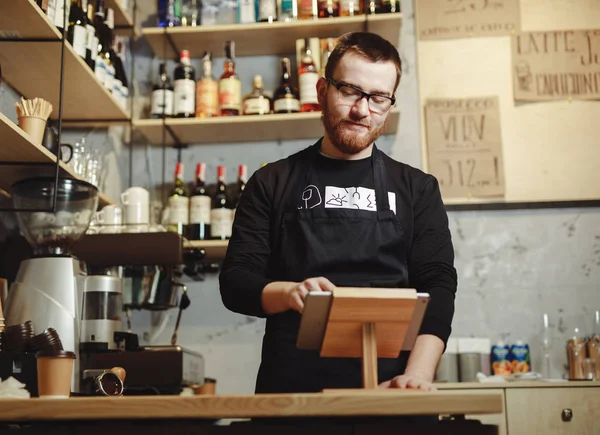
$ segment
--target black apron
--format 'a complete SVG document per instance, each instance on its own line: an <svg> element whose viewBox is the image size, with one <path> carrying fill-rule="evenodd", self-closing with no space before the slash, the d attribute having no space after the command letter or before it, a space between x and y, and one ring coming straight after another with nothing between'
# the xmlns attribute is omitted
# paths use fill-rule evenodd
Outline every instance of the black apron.
<svg viewBox="0 0 600 435"><path fill-rule="evenodd" d="M313 163L318 157L321 140L305 152L298 162L300 169L290 181L291 193L286 199L278 246L272 253L276 266L278 279L300 282L307 278L324 276L337 286L368 287L408 287L407 252L408 248L403 230L395 214L389 207L386 170L381 152L374 146L371 155L377 211L327 208L322 205L308 209L302 195L307 186L317 184L313 172ZM263 343L262 360L257 379L256 393L318 392L325 388L362 388L361 362L360 358L321 358L318 351L300 350L296 346L301 314L291 310L268 317ZM379 382L390 379L404 372L407 356L403 351L400 358L380 359L378 364Z"/></svg>

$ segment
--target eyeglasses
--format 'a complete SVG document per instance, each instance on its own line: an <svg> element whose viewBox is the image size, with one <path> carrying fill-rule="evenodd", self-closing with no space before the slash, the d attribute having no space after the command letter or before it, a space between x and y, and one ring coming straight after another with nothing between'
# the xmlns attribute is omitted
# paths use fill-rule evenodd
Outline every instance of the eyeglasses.
<svg viewBox="0 0 600 435"><path fill-rule="evenodd" d="M330 78L326 77L327 82L334 86L338 91L338 102L343 105L352 106L362 99L366 97L371 112L378 114L383 114L395 104L395 97L390 97L378 94L373 94L367 93L355 86L342 82L337 82Z"/></svg>

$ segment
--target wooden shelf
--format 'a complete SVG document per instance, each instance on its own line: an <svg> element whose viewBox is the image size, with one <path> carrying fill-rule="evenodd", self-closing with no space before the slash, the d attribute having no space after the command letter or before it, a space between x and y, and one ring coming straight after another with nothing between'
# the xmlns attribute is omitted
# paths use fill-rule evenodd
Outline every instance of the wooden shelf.
<svg viewBox="0 0 600 435"><path fill-rule="evenodd" d="M183 264L182 238L178 234L170 232L149 232L143 233L95 234L89 234L79 240L73 247L73 252L76 257L93 266L144 265L177 264Z"/></svg>
<svg viewBox="0 0 600 435"><path fill-rule="evenodd" d="M342 17L312 20L302 20L292 23L281 22L189 27L159 28L144 28L142 31L156 55L162 58L177 58L181 49L189 49L192 58L200 58L205 51L211 51L216 58L222 54L225 40L234 40L236 44L235 50L237 56L272 55L295 54L295 40L306 37L337 37L344 33L354 31L370 31L381 35L396 45L399 41L402 18L401 12L369 16L365 15L350 17ZM173 43L174 49L169 42L169 37Z"/></svg>
<svg viewBox="0 0 600 435"><path fill-rule="evenodd" d="M321 112L311 112L309 113L256 115L227 117L181 119L177 118L167 119L165 123L171 130L182 144L209 144L233 142L257 142L302 139L316 139L322 135ZM152 145L163 146L163 120L146 119L134 121L134 127L144 135ZM392 110L385 134L396 134L398 127L400 115L400 110L396 108ZM164 131L165 144L171 146L176 144L168 131Z"/></svg>
<svg viewBox="0 0 600 435"><path fill-rule="evenodd" d="M228 241L216 240L195 240L191 241L187 240L184 243L184 248L200 248L205 249L206 253L206 260L211 261L218 260L222 260L225 256L227 249L228 245Z"/></svg>
<svg viewBox="0 0 600 435"><path fill-rule="evenodd" d="M51 164L56 162L56 156L44 147L33 143L28 135L2 113L0 113L0 162L22 162L47 163L47 165L33 166L0 166L0 188L10 193L11 187L14 183L22 179L34 176L49 176L55 173L55 165ZM78 178L68 166L60 161L60 176L70 178ZM112 203L105 195L100 194L99 207Z"/></svg>
<svg viewBox="0 0 600 435"><path fill-rule="evenodd" d="M5 33L21 38L39 38L48 40L39 42L26 41L12 42L0 42L0 62L4 79L13 87L27 98L41 97L51 102L54 108L51 118L58 119L59 88L61 68L60 62L61 52L60 33L37 6L33 0L20 0L0 2L0 27ZM75 52L69 43L65 43L64 59L63 119L67 121L80 120L108 120L126 123L129 118L127 111L121 108L116 100L96 78L95 74Z"/></svg>
<svg viewBox="0 0 600 435"><path fill-rule="evenodd" d="M116 34L128 36L133 34L138 35L135 29L133 20L130 15L128 11L123 8L119 0L107 0L106 7L113 9L114 13L114 24L115 28L114 30Z"/></svg>

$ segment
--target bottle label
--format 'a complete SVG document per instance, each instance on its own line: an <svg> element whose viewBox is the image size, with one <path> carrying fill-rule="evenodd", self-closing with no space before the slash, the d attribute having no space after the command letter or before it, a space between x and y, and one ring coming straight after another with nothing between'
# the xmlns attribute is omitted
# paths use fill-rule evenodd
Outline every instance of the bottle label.
<svg viewBox="0 0 600 435"><path fill-rule="evenodd" d="M200 80L196 86L197 91L196 98L196 117L202 114L216 116L218 115L218 83L214 80Z"/></svg>
<svg viewBox="0 0 600 435"><path fill-rule="evenodd" d="M86 48L87 34L85 26L75 25L73 31L73 40L72 45L75 52L81 57L85 59Z"/></svg>
<svg viewBox="0 0 600 435"><path fill-rule="evenodd" d="M244 114L248 115L259 114L268 114L270 111L270 104L268 98L249 98L244 101Z"/></svg>
<svg viewBox="0 0 600 435"><path fill-rule="evenodd" d="M65 18L65 12L64 1L60 0L57 0L56 3L55 13L54 18L54 22L56 26L60 28L64 28ZM66 14L68 18L68 14L69 16L68 10ZM69 3L67 7L70 7L70 3Z"/></svg>
<svg viewBox="0 0 600 435"><path fill-rule="evenodd" d="M238 12L239 12L239 16L238 20L240 24L252 23L256 22L256 14L254 0L240 0Z"/></svg>
<svg viewBox="0 0 600 435"><path fill-rule="evenodd" d="M318 13L315 0L299 0L298 5L299 13L298 11L299 18L310 18L318 16Z"/></svg>
<svg viewBox="0 0 600 435"><path fill-rule="evenodd" d="M123 85L120 79L115 78L112 82L112 92L115 97L120 100L122 100L122 89Z"/></svg>
<svg viewBox="0 0 600 435"><path fill-rule="evenodd" d="M193 224L201 223L210 224L211 222L211 198L206 195L198 195L190 197L190 223Z"/></svg>
<svg viewBox="0 0 600 435"><path fill-rule="evenodd" d="M275 0L259 0L259 21L271 19L275 19L277 15L276 3Z"/></svg>
<svg viewBox="0 0 600 435"><path fill-rule="evenodd" d="M316 85L319 78L319 74L315 72L307 72L299 75L299 80L300 100L301 104L318 104Z"/></svg>
<svg viewBox="0 0 600 435"><path fill-rule="evenodd" d="M89 49L92 54L97 49L97 45L94 45L95 33L95 28L91 25L87 24L89 25L86 25L86 48L88 51Z"/></svg>
<svg viewBox="0 0 600 435"><path fill-rule="evenodd" d="M181 223L185 225L189 224L188 223L189 205L189 198L184 196L174 195L169 198L168 203L169 210L168 217L168 224L174 224Z"/></svg>
<svg viewBox="0 0 600 435"><path fill-rule="evenodd" d="M104 83L106 75L106 64L102 56L98 56L96 60L95 66L95 70L94 71L96 76L99 81L99 82Z"/></svg>
<svg viewBox="0 0 600 435"><path fill-rule="evenodd" d="M181 79L174 82L174 114L187 113L195 113L195 81L188 79Z"/></svg>
<svg viewBox="0 0 600 435"><path fill-rule="evenodd" d="M56 1L54 0L48 0L47 11L47 15L49 20L53 23L55 23L56 5Z"/></svg>
<svg viewBox="0 0 600 435"><path fill-rule="evenodd" d="M241 83L239 79L227 78L220 80L219 85L219 101L221 109L241 110Z"/></svg>
<svg viewBox="0 0 600 435"><path fill-rule="evenodd" d="M104 86L110 91L112 90L113 86L112 84L114 80L115 76L115 67L107 63L105 63L105 69Z"/></svg>
<svg viewBox="0 0 600 435"><path fill-rule="evenodd" d="M160 89L152 92L152 98L151 115L162 116L164 109L164 114L168 116L173 116L173 90L166 90Z"/></svg>
<svg viewBox="0 0 600 435"><path fill-rule="evenodd" d="M216 208L211 210L211 236L216 237L230 237L232 232L232 210L227 208Z"/></svg>
<svg viewBox="0 0 600 435"><path fill-rule="evenodd" d="M293 17L293 0L283 0L281 1L280 10L280 15L283 17Z"/></svg>
<svg viewBox="0 0 600 435"><path fill-rule="evenodd" d="M99 41L98 37L94 36L93 39L92 43L91 58L95 63L96 61L98 56L97 49L99 42Z"/></svg>
<svg viewBox="0 0 600 435"><path fill-rule="evenodd" d="M274 110L277 114L277 112L286 112L291 111L300 112L300 103L297 99L290 96L290 97L283 98L279 99L274 102Z"/></svg>

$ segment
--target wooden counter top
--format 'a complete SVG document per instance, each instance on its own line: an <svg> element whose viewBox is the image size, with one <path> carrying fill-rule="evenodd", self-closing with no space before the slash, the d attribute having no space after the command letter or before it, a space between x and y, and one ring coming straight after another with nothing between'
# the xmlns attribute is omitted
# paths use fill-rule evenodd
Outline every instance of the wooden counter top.
<svg viewBox="0 0 600 435"><path fill-rule="evenodd" d="M330 416L371 416L457 414L490 414L502 412L502 392L464 391L448 391L426 392L406 390L381 390L370 392L295 394L268 394L245 396L132 396L117 398L93 397L74 397L67 399L0 399L0 421L69 420L112 419L130 419L223 418Z"/></svg>
<svg viewBox="0 0 600 435"><path fill-rule="evenodd" d="M600 381L567 381L563 382L559 381L541 381L516 381L481 383L477 382L451 383L435 383L434 385L440 390L462 390L485 389L521 388L552 388L595 387L600 387Z"/></svg>

